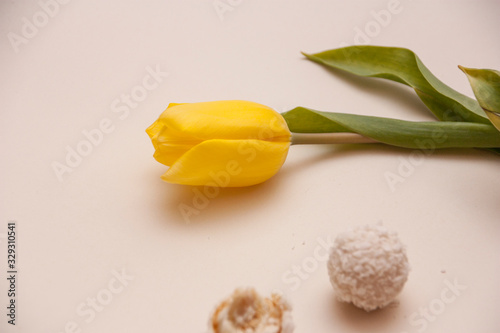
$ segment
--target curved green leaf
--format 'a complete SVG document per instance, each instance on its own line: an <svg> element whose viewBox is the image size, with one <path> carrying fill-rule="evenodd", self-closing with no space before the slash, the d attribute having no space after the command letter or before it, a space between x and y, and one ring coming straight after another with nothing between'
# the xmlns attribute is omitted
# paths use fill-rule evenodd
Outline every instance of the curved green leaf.
<svg viewBox="0 0 500 333"><path fill-rule="evenodd" d="M500 147L500 133L490 124L484 124L465 122L416 122L387 118L340 113L334 113L318 111L302 107L298 107L282 114L292 132L301 133L319 133L348 132L360 134L386 144L405 148L424 149L449 148L493 148ZM316 127L319 122L322 126Z"/></svg>
<svg viewBox="0 0 500 333"><path fill-rule="evenodd" d="M466 74L478 102L496 128L500 130L500 72L495 70L487 69L475 69L459 66L460 69Z"/></svg>
<svg viewBox="0 0 500 333"><path fill-rule="evenodd" d="M326 66L346 71L360 76L384 78L407 85L413 88L421 99L439 120L452 121L473 122L490 124L484 112L476 101L454 90L435 77L424 65L415 53L410 50L404 48L369 46L351 46L312 54L303 53L308 59Z"/></svg>

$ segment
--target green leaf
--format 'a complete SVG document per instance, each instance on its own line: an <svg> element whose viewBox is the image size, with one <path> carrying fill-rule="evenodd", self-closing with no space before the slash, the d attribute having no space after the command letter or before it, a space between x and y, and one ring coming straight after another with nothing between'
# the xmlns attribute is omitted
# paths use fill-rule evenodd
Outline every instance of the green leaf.
<svg viewBox="0 0 500 333"><path fill-rule="evenodd" d="M465 122L416 122L387 118L340 113L323 112L302 107L298 107L282 114L292 132L301 133L321 133L344 132L356 133L389 145L407 148L420 149L453 148L493 148L500 147L500 133L490 124L484 124Z"/></svg>
<svg viewBox="0 0 500 333"><path fill-rule="evenodd" d="M500 130L500 72L495 70L487 69L475 69L459 66L460 69L466 74L478 102L496 128Z"/></svg>
<svg viewBox="0 0 500 333"><path fill-rule="evenodd" d="M312 54L303 53L308 59L328 67L339 69L361 76L384 78L407 85L413 88L424 103L434 114L439 120L483 123L490 124L487 116L476 101L454 90L439 80L426 68L417 55L410 50L402 48L370 46L351 46Z"/></svg>

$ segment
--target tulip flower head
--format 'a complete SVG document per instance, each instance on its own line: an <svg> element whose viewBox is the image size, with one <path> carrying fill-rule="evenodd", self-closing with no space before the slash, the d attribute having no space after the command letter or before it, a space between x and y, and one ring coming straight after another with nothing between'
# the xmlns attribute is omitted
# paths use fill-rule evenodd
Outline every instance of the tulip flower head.
<svg viewBox="0 0 500 333"><path fill-rule="evenodd" d="M286 158L290 144L291 135L286 122L280 114L267 106L252 102L236 100L232 101L222 101L180 104L170 104L160 116L146 131L151 139L155 149L154 158L159 162L170 167L161 178L167 182L187 185L227 187L235 187L255 185L269 179L279 171Z"/></svg>

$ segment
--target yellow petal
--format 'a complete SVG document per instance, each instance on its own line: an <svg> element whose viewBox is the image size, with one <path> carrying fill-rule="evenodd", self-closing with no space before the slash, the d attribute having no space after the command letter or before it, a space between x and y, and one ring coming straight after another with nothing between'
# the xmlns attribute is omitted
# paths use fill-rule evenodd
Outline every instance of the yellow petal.
<svg viewBox="0 0 500 333"><path fill-rule="evenodd" d="M156 144L154 144L155 148L154 158L159 162L167 166L171 166L174 162L193 147L200 143L202 141L171 142L158 143L155 139Z"/></svg>
<svg viewBox="0 0 500 333"><path fill-rule="evenodd" d="M166 135L162 141L181 140L233 139L253 139L286 142L290 141L290 132L284 119L279 113L268 107L254 102L234 100L236 101L220 101L182 104L169 107L163 113L159 119L169 131L161 130L160 136Z"/></svg>
<svg viewBox="0 0 500 333"><path fill-rule="evenodd" d="M146 131L148 135L152 140L156 138L160 131L162 131L165 127L165 122L160 120L162 119L158 119L150 126L146 129ZM170 103L167 108L164 112L169 109L176 106L185 104L187 103ZM152 144L155 144L154 140Z"/></svg>
<svg viewBox="0 0 500 333"><path fill-rule="evenodd" d="M156 144L155 140L158 134L163 128L164 126L160 120L158 119L150 126L146 129L146 132L152 141L152 142L156 150Z"/></svg>
<svg viewBox="0 0 500 333"><path fill-rule="evenodd" d="M186 104L189 104L187 103L169 103L169 106L168 104L167 109L175 106Z"/></svg>
<svg viewBox="0 0 500 333"><path fill-rule="evenodd" d="M204 141L195 146L179 158L161 178L168 182L189 185L228 187L250 186L263 182L278 172L285 160L288 152L290 142L273 142L258 140L225 140L216 139Z"/></svg>

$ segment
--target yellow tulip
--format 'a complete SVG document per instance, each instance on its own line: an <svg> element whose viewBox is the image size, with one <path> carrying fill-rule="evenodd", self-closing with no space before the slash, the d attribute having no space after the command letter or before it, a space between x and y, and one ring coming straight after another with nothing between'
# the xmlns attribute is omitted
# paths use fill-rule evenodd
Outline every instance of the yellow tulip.
<svg viewBox="0 0 500 333"><path fill-rule="evenodd" d="M161 178L168 182L177 184L228 187L249 186L263 182L277 173L285 161L290 144L291 134L283 117L271 108L257 103L238 100L180 104L170 104L157 120L146 131L150 137L155 149L154 158L159 162L170 167Z"/></svg>

